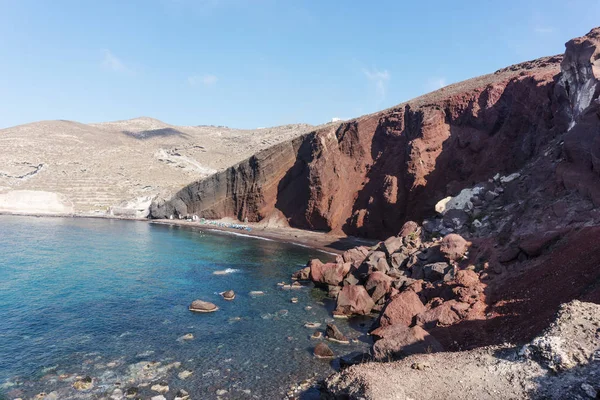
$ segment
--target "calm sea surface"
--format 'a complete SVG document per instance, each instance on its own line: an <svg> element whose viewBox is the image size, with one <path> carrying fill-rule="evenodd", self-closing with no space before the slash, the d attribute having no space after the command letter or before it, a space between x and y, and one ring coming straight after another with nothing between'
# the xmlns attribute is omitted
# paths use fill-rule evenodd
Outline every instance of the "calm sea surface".
<svg viewBox="0 0 600 400"><path fill-rule="evenodd" d="M281 290L276 283L289 280L291 273L303 266L309 258L332 259L331 255L294 245L253 238L139 222L110 220L0 216L0 398L31 398L44 391L47 399L118 398L132 388L138 391L137 398L149 398L160 394L151 388L157 383L169 384L166 399L173 399L179 389L187 390L193 399L281 398L291 385L316 374L323 377L334 371L331 363L313 358L311 351L317 341L309 339L313 331L304 327L305 322L325 322L331 320L330 304L321 291L307 287L300 290ZM339 355L367 348L364 330L357 322L335 321L348 336L360 338L360 343L349 345L329 344ZM194 298L210 301L221 307L216 313L198 314L187 311ZM91 377L93 387L86 391L75 390L72 383L85 375ZM232 288L238 294L233 302L224 301L218 293ZM250 296L249 291L265 291L263 296ZM185 334L193 334L194 340L181 340ZM225 275L212 274L227 269L231 272ZM298 303L292 304L291 297L298 297Z"/></svg>

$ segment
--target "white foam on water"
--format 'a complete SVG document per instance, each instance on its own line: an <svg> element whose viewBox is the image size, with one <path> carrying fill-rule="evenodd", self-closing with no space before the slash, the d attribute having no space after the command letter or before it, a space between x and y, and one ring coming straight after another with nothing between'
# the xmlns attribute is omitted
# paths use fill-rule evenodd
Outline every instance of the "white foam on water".
<svg viewBox="0 0 600 400"><path fill-rule="evenodd" d="M228 231L221 230L215 229L209 229L211 228L207 229L207 230L220 233L233 235L238 236L246 237L264 240L267 241L273 241L275 240L271 239L255 235L241 233Z"/></svg>
<svg viewBox="0 0 600 400"><path fill-rule="evenodd" d="M216 275L225 275L240 272L240 271L241 270L232 268L228 268L224 270L214 271L213 274Z"/></svg>

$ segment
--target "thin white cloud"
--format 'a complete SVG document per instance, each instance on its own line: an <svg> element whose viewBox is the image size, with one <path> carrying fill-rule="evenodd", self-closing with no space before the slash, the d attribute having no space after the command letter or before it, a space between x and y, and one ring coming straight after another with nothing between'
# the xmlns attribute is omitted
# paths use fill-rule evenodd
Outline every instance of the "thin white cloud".
<svg viewBox="0 0 600 400"><path fill-rule="evenodd" d="M554 32L555 30L554 28L545 26L535 26L534 28L534 32L540 34L549 34Z"/></svg>
<svg viewBox="0 0 600 400"><path fill-rule="evenodd" d="M188 83L192 86L197 86L201 85L206 86L213 86L217 83L218 79L218 77L212 74L204 74L206 75L198 76L190 76L188 79Z"/></svg>
<svg viewBox="0 0 600 400"><path fill-rule="evenodd" d="M390 73L386 70L381 71L374 68L370 70L363 68L363 72L365 76L374 86L377 94L380 101L385 99L386 94L387 90L387 86L391 77Z"/></svg>
<svg viewBox="0 0 600 400"><path fill-rule="evenodd" d="M101 64L103 68L111 71L120 72L128 72L129 70L122 61L109 50L105 49L103 52L104 56Z"/></svg>
<svg viewBox="0 0 600 400"><path fill-rule="evenodd" d="M426 91L432 91L440 89L448 85L448 84L445 77L432 77L427 80L425 87Z"/></svg>

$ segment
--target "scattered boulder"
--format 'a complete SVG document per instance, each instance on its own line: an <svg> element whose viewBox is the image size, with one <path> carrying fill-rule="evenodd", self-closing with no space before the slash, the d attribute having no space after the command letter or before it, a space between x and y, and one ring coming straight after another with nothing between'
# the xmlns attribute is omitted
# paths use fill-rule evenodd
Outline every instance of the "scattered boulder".
<svg viewBox="0 0 600 400"><path fill-rule="evenodd" d="M218 308L215 304L208 302L200 300L194 300L190 306L189 305L189 310L193 312L207 313L216 311L219 309Z"/></svg>
<svg viewBox="0 0 600 400"><path fill-rule="evenodd" d="M227 290L229 291L222 292L221 295L225 300L231 301L235 299L235 292L232 290Z"/></svg>
<svg viewBox="0 0 600 400"><path fill-rule="evenodd" d="M387 262L387 258L385 252L381 251L375 251L366 259L361 267L365 274L368 274L375 271L379 271L385 273L387 273L389 269L389 266Z"/></svg>
<svg viewBox="0 0 600 400"><path fill-rule="evenodd" d="M397 324L377 329L371 333L377 339L373 346L372 351L374 359L378 361L387 361L404 357L412 354L423 353L429 353L443 351L443 348L437 340L420 326L416 326L411 328L402 324Z"/></svg>
<svg viewBox="0 0 600 400"><path fill-rule="evenodd" d="M452 279L452 276L449 276L453 268L448 263L444 262L437 262L439 263L428 264L423 267L424 278L429 281L434 282L441 280L446 281Z"/></svg>
<svg viewBox="0 0 600 400"><path fill-rule="evenodd" d="M376 271L370 274L365 284L365 288L375 303L382 299L390 290L393 280L391 277L381 272Z"/></svg>
<svg viewBox="0 0 600 400"><path fill-rule="evenodd" d="M399 237L404 238L410 237L413 236L418 236L420 233L420 228L418 224L416 222L412 221L408 221L403 224L403 225L398 235Z"/></svg>
<svg viewBox="0 0 600 400"><path fill-rule="evenodd" d="M295 280L305 281L310 280L310 267L306 267L297 271L292 275L292 279Z"/></svg>
<svg viewBox="0 0 600 400"><path fill-rule="evenodd" d="M180 389L176 394L176 396L174 400L189 400L190 398L189 394L186 390L182 389Z"/></svg>
<svg viewBox="0 0 600 400"><path fill-rule="evenodd" d="M416 316L416 324L423 327L426 329L431 329L437 326L448 326L460 320L460 318L457 313L453 311L452 306L457 301L448 301L434 308L428 310Z"/></svg>
<svg viewBox="0 0 600 400"><path fill-rule="evenodd" d="M366 289L361 285L345 285L337 296L337 306L333 316L347 316L356 314L361 315L369 314L375 304Z"/></svg>
<svg viewBox="0 0 600 400"><path fill-rule="evenodd" d="M166 393L169 391L169 387L167 383L165 382L157 382L151 386L151 390L162 394Z"/></svg>
<svg viewBox="0 0 600 400"><path fill-rule="evenodd" d="M339 329L336 325L332 323L328 323L326 329L325 335L328 340L336 342L345 344L349 344L349 340Z"/></svg>
<svg viewBox="0 0 600 400"><path fill-rule="evenodd" d="M465 211L457 209L451 209L444 214L443 221L444 226L455 229L459 229L466 224L469 219L469 215Z"/></svg>
<svg viewBox="0 0 600 400"><path fill-rule="evenodd" d="M444 237L440 245L440 250L443 255L450 261L457 261L462 259L468 249L469 243L463 238L457 234L451 233Z"/></svg>
<svg viewBox="0 0 600 400"><path fill-rule="evenodd" d="M397 270L401 268L406 260L410 257L406 254L402 252L397 252L393 254L392 254L390 258L390 264L392 269L396 269Z"/></svg>
<svg viewBox="0 0 600 400"><path fill-rule="evenodd" d="M392 301L387 304L380 316L379 326L383 327L400 324L406 326L410 326L412 323L415 316L427 310L426 309L419 297L413 290L407 289L392 299Z"/></svg>
<svg viewBox="0 0 600 400"><path fill-rule="evenodd" d="M547 232L540 235L533 235L523 239L522 238L519 244L519 248L526 254L530 257L536 257L540 255L544 250L555 242L560 238L560 232Z"/></svg>
<svg viewBox="0 0 600 400"><path fill-rule="evenodd" d="M328 263L324 264L318 260L315 259L310 261L310 278L315 284L332 285L337 285L341 284L346 276L349 272L352 265L351 263Z"/></svg>
<svg viewBox="0 0 600 400"><path fill-rule="evenodd" d="M316 358L325 359L329 359L334 358L334 352L324 343L320 343L315 346L313 353Z"/></svg>
<svg viewBox="0 0 600 400"><path fill-rule="evenodd" d="M388 257L390 256L397 251L401 249L403 245L403 241L401 237L392 236L384 241L381 246L382 250L386 253Z"/></svg>
<svg viewBox="0 0 600 400"><path fill-rule="evenodd" d="M192 340L194 339L194 335L191 333L189 333L184 335L179 338L178 337L178 341L185 341Z"/></svg>
<svg viewBox="0 0 600 400"><path fill-rule="evenodd" d="M456 272L455 281L459 286L468 287L472 287L476 286L480 284L479 275L475 272L471 270L460 270Z"/></svg>
<svg viewBox="0 0 600 400"><path fill-rule="evenodd" d="M364 246L360 246L348 250L343 253L342 256L344 262L349 262L353 265L356 266L360 265L369 253L369 249Z"/></svg>

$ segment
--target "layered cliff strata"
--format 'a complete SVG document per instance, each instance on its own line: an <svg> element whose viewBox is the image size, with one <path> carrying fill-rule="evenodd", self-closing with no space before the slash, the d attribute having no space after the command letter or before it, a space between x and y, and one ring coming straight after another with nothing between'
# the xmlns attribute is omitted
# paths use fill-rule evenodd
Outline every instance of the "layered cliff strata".
<svg viewBox="0 0 600 400"><path fill-rule="evenodd" d="M384 238L396 233L406 219L419 220L431 213L438 200L501 172L508 173L519 169L540 153L542 147L567 129L570 119L564 107L568 100L555 95L562 57L556 56L532 61L451 86L390 109L336 125L331 125L302 136L292 141L261 152L229 169L184 188L171 199L157 202L152 210L152 217L163 218L172 215L196 214L208 218L235 217L241 220L258 221L275 216L283 216L291 226L370 237Z"/></svg>

